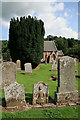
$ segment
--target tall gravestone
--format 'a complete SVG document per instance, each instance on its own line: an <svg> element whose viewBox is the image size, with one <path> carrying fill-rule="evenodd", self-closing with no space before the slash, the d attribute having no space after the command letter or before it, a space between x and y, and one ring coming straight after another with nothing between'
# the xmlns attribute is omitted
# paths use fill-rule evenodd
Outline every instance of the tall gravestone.
<svg viewBox="0 0 80 120"><path fill-rule="evenodd" d="M7 107L11 107L20 106L18 107L26 105L25 96L24 89L23 85L21 85L16 82L12 83L8 86L6 87L4 87L5 98Z"/></svg>
<svg viewBox="0 0 80 120"><path fill-rule="evenodd" d="M27 63L23 66L25 66L25 74L32 74L32 68L31 63Z"/></svg>
<svg viewBox="0 0 80 120"><path fill-rule="evenodd" d="M17 68L17 72L21 72L21 61L19 60L16 61Z"/></svg>
<svg viewBox="0 0 80 120"><path fill-rule="evenodd" d="M10 84L14 82L16 82L16 64L13 62L2 62L4 63L0 63L0 65L2 76L2 80L0 80L0 88L3 89L4 89L4 87L9 85Z"/></svg>
<svg viewBox="0 0 80 120"><path fill-rule="evenodd" d="M48 85L43 82L38 82L38 83L33 85L33 105L37 104L41 104L40 105L48 103L48 98L49 94Z"/></svg>
<svg viewBox="0 0 80 120"><path fill-rule="evenodd" d="M58 62L58 82L57 95L56 93L57 97L57 104L63 104L72 102L76 102L78 99L78 91L76 90L75 77L75 63L73 58L68 56L66 56L64 57L59 59Z"/></svg>

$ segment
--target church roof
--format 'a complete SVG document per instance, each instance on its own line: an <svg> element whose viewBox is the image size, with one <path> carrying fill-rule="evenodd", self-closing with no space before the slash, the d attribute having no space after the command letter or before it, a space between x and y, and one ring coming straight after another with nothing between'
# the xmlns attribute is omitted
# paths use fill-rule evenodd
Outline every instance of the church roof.
<svg viewBox="0 0 80 120"><path fill-rule="evenodd" d="M57 51L57 49L54 41L44 41L44 51Z"/></svg>

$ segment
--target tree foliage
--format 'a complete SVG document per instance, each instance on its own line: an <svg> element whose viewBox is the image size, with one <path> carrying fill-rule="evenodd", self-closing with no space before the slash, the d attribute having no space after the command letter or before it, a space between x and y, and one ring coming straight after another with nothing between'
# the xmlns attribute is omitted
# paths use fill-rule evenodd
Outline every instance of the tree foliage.
<svg viewBox="0 0 80 120"><path fill-rule="evenodd" d="M45 32L44 28L44 24L42 20L37 20L37 18L34 18L30 16L26 17L20 17L20 21L18 18L16 20L15 18L11 19L10 23L9 36L9 44L10 54L12 58L13 62L16 62L17 59L20 59L22 64L22 68L24 68L24 64L29 62L32 63L33 68L34 68L39 64L42 57L44 44L44 36Z"/></svg>
<svg viewBox="0 0 80 120"><path fill-rule="evenodd" d="M2 55L4 60L6 60L7 59L7 55L9 51L8 45L8 41L6 40L1 41L2 43Z"/></svg>
<svg viewBox="0 0 80 120"><path fill-rule="evenodd" d="M48 35L47 38L45 38L46 41L50 41L54 40L57 48L58 50L62 50L65 56L66 55L67 55L78 58L79 60L80 58L80 41L73 38L69 38L61 37L60 35L60 37Z"/></svg>

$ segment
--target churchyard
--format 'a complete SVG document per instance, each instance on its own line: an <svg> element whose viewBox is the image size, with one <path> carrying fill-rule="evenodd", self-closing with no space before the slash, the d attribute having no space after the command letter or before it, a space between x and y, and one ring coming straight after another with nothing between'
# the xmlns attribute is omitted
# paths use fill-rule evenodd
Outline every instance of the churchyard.
<svg viewBox="0 0 80 120"><path fill-rule="evenodd" d="M17 73L16 79L17 83L11 84L3 90L0 90L0 98L1 98L3 102L2 103L3 106L2 111L2 117L5 118L78 118L79 116L80 106L79 102L78 104L70 104L68 103L69 99L68 97L68 101L62 102L65 103L67 102L66 106L65 104L60 105L60 104L55 105L55 99L54 101L55 95L54 93L57 92L57 87L58 85L59 93L63 88L64 92L64 94L69 88L69 91L74 89L75 90L77 89L79 93L79 97L80 95L80 86L79 88L80 82L80 63L76 63L76 67L72 69L75 69L75 74L76 78L75 83L76 81L76 89L74 83L75 82L72 82L72 86L69 87L69 85L67 82L68 86L67 88L66 85L64 81L61 83L58 81L58 71L53 71L52 68L52 64L39 64L38 69L33 69L31 74L26 74L26 71L18 69L19 70ZM49 94L46 96L49 97L49 101L46 101L50 103L47 105L41 104L41 100L36 98L38 92L37 91L38 85L39 83L39 90L40 90L39 94L38 98L40 98L40 96L46 98L44 93L43 94L41 90L43 87L41 86L46 86L48 85L48 89L45 87L45 91L47 90L47 94L49 89ZM20 98L21 101L19 101L16 102L15 99L11 101L7 101L8 100L10 95L11 95L10 90L9 92L10 88L12 91L16 91L17 91L17 95L14 93L17 97L17 101ZM26 106L26 109L23 107L23 109L19 109L17 110L13 108L14 109L10 108L15 106L14 101L15 101L17 105L18 106ZM66 94L70 94L71 97L76 98L77 98L77 92L73 93L68 93ZM35 94L36 91L36 95L34 95L35 96L34 98L38 104L38 106L35 105L36 104L34 100L34 105L33 103L33 93ZM65 99L65 93L64 96L62 99L60 96L61 94L58 93L57 95L60 97L61 100ZM68 70L69 77L68 78L73 77L73 81L74 79L73 75L70 76L69 71ZM61 87L62 83L65 88L63 87L61 88L60 89L59 84ZM44 84L40 83L41 80L42 82L46 83ZM33 84L35 88L35 91L33 89ZM6 106L7 104L8 108L7 110ZM6 101L6 104L4 100L4 98ZM16 90L15 90L15 86L16 86ZM67 78L65 78L65 79L66 81ZM20 89L21 91L21 92L19 91ZM43 100L42 103L44 103ZM58 101L58 102L62 103L59 101ZM20 68L19 65L18 67ZM61 73L63 72L62 70ZM66 76L66 72L65 75ZM11 86L12 84L12 88ZM4 92L5 90L5 94ZM26 101L26 105L25 104ZM71 86L71 83L70 84ZM10 94L7 94L8 93ZM44 94L44 97L43 95ZM25 102L22 102L23 101Z"/></svg>
<svg viewBox="0 0 80 120"><path fill-rule="evenodd" d="M51 118L55 120L57 118L70 118L80 118L79 111L80 113L80 58L80 51L79 47L80 45L80 41L76 39L72 38L67 38L59 36L60 37L49 35L48 34L47 38L44 37L46 34L44 23L41 19L39 20L35 17L29 15L23 17L11 18L9 28L9 41L4 41L4 40L0 42L2 46L0 60L0 118L6 119L13 118L32 118L32 120L36 118L46 118L50 119Z"/></svg>

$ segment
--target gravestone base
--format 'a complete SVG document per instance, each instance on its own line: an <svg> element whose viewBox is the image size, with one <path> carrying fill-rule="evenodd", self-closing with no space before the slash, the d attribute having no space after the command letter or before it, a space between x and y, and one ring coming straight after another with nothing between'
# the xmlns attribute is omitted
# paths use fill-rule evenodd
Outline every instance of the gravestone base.
<svg viewBox="0 0 80 120"><path fill-rule="evenodd" d="M55 69L51 71L56 71L56 69Z"/></svg>
<svg viewBox="0 0 80 120"><path fill-rule="evenodd" d="M14 106L18 107L21 107L26 106L26 102L25 101L17 100L14 98L11 99L7 101L6 102L6 106L9 107L16 107Z"/></svg>
<svg viewBox="0 0 80 120"><path fill-rule="evenodd" d="M74 91L70 92L60 93L55 94L57 95L57 105L63 105L71 103L77 103L78 101L79 96L78 95L78 91Z"/></svg>
<svg viewBox="0 0 80 120"><path fill-rule="evenodd" d="M17 68L17 72L21 72L21 68Z"/></svg>
<svg viewBox="0 0 80 120"><path fill-rule="evenodd" d="M28 72L24 74L28 75L32 75L32 73Z"/></svg>
<svg viewBox="0 0 80 120"><path fill-rule="evenodd" d="M52 67L52 71L56 71L57 69L57 64L53 64Z"/></svg>

